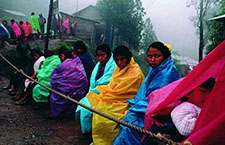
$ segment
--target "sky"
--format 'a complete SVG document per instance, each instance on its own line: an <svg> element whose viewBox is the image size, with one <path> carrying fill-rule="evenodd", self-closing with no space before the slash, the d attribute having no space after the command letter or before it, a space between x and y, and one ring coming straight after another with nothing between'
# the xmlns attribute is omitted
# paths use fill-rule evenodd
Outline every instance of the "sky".
<svg viewBox="0 0 225 145"><path fill-rule="evenodd" d="M196 15L195 9L186 7L187 0L142 0L143 7L145 8L146 14L145 18L150 17L153 27L154 31L155 31L159 41L171 44L174 51L176 51L181 55L188 56L194 59L198 60L198 39L196 35L196 30L193 24L190 20L190 17ZM73 13L88 6L89 4L95 5L97 0L61 0L60 5L60 9L65 12L69 13ZM77 6L78 3L78 8Z"/></svg>

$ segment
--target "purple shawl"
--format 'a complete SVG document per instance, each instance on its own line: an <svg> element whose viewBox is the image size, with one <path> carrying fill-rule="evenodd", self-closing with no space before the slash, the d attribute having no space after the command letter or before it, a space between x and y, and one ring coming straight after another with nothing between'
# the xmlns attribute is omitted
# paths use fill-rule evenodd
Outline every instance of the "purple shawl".
<svg viewBox="0 0 225 145"><path fill-rule="evenodd" d="M53 89L71 97L75 99L79 99L85 96L86 90L87 92L88 82L87 77L83 66L81 61L78 56L74 59L68 59L56 67L53 72L51 78L51 84ZM75 110L77 106L77 105L66 99L62 98L62 97L55 94L56 93L51 93L50 100L50 106L52 117L61 117L71 115Z"/></svg>

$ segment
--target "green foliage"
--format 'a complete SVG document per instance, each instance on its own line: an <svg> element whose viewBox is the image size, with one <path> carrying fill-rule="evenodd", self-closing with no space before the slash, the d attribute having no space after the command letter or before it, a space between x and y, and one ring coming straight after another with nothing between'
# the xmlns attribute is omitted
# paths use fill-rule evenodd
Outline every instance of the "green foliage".
<svg viewBox="0 0 225 145"><path fill-rule="evenodd" d="M113 35L119 36L130 44L135 48L138 46L141 39L141 34L144 24L143 18L145 14L144 9L140 0L136 0L135 2L132 0L98 0L97 6L103 19L104 20L105 20L108 25L106 26L113 30Z"/></svg>
<svg viewBox="0 0 225 145"><path fill-rule="evenodd" d="M139 49L144 49L148 48L150 44L157 40L157 37L154 31L153 30L153 26L150 20L150 18L147 18L145 22L145 26L143 30L142 38L141 42L139 46Z"/></svg>
<svg viewBox="0 0 225 145"><path fill-rule="evenodd" d="M214 21L216 20L212 21L211 22L209 26L209 45L207 47L207 54L209 53L218 45L224 40L223 35L224 27L225 23L220 21ZM225 14L225 1L223 0L221 0L219 4L220 4L220 13L217 15L220 15Z"/></svg>

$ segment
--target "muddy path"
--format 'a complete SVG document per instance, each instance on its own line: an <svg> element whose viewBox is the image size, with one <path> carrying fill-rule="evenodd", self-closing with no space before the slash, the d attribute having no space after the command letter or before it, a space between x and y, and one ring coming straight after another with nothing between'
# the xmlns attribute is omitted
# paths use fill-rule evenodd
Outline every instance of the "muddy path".
<svg viewBox="0 0 225 145"><path fill-rule="evenodd" d="M35 102L31 101L27 105L21 106L15 105L15 103L8 94L8 91L3 89L3 86L7 84L8 80L2 76L0 79L0 145L73 145L71 144L87 145L91 143L90 135L82 135L80 129L79 121L75 121L74 117L67 118L54 120L49 117L49 109L47 105L38 106Z"/></svg>

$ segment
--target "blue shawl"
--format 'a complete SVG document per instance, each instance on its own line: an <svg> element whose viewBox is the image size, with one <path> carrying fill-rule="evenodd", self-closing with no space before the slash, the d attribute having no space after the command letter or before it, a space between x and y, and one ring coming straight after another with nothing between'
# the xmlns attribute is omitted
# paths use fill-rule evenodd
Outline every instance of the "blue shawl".
<svg viewBox="0 0 225 145"><path fill-rule="evenodd" d="M113 72L116 65L113 59L113 56L111 56L111 57L107 63L104 69L104 73L102 77L101 77L97 80L95 79L97 75L100 66L100 62L98 62L93 70L90 80L90 85L89 92L93 91L94 92L98 94L100 93L96 90L96 88L97 86L102 85L107 85L109 82L111 78ZM82 133L91 132L92 120L92 112L80 106L78 106L76 112L80 111L80 117L81 129ZM81 102L81 103L86 105L90 107L92 107L87 98L86 97L79 101Z"/></svg>
<svg viewBox="0 0 225 145"><path fill-rule="evenodd" d="M147 96L153 91L157 89L159 89L180 78L179 72L177 70L171 57L170 57L163 61L161 65L154 69L150 68L149 72L142 85L139 90L134 99L132 99L128 100L128 101L131 106L128 113L127 114L123 119L123 121L125 121L142 128L144 127L144 117L148 103L148 98ZM141 134L129 128L122 126L121 125L122 128L120 132L114 141L113 144L125 144L127 145L140 144L140 140L142 136Z"/></svg>

